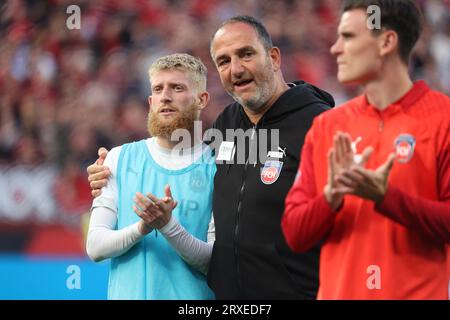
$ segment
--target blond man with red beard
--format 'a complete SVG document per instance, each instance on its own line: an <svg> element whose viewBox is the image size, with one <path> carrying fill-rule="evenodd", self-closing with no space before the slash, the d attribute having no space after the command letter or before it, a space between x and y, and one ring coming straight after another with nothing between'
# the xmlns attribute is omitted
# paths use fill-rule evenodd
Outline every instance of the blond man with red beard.
<svg viewBox="0 0 450 320"><path fill-rule="evenodd" d="M160 58L151 65L149 72L152 94L149 98L149 112L148 129L152 138L126 144L112 149L108 154L104 162L111 172L106 185L101 191L101 195L94 199L86 247L89 257L95 261L111 258L111 263L108 294L108 299L210 299L214 296L208 287L204 276L213 245L207 243L208 225L211 219L213 182L216 167L209 148L194 133L194 121L199 119L200 112L208 103L210 95L206 91L206 69L201 61L187 54L174 54ZM185 130L188 145L180 149L178 141L172 141L171 136L177 130Z"/></svg>

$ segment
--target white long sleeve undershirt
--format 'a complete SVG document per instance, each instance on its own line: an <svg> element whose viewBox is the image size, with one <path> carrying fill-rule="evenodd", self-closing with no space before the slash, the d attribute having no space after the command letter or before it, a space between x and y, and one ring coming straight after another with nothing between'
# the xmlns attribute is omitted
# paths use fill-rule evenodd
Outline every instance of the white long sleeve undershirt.
<svg viewBox="0 0 450 320"><path fill-rule="evenodd" d="M205 274L207 272L215 238L215 228L213 219L210 220L207 236L207 242L198 239L191 234L172 216L168 224L159 230L168 241L185 261L193 267Z"/></svg>
<svg viewBox="0 0 450 320"><path fill-rule="evenodd" d="M117 223L117 213L106 207L95 207L92 211L89 226L86 248L87 254L93 261L98 262L104 259L116 257L121 255L127 251L144 237L138 229L138 223L131 225L119 230L114 230Z"/></svg>
<svg viewBox="0 0 450 320"><path fill-rule="evenodd" d="M111 174L107 186L102 189L102 195L94 199L87 239L86 250L89 257L94 261L120 256L145 237L140 232L136 223L119 230L115 230L117 223L117 198L118 198L116 177L117 167L117 162L121 147L111 149L103 164L110 168ZM215 229L213 217L211 219L208 230L207 242L198 239L184 229L173 216L168 224L159 230L159 231L169 242L185 261L201 272L206 273L211 256L213 244L215 240ZM200 144L189 150L183 155L174 156L170 151L162 148L158 145L155 138L147 139L148 149L155 161L161 166L170 170L178 170L188 166L201 156L206 146Z"/></svg>

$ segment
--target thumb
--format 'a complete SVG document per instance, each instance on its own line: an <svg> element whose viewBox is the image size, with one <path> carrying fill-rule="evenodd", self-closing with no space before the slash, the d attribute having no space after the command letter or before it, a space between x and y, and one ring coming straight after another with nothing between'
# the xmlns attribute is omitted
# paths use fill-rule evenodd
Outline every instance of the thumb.
<svg viewBox="0 0 450 320"><path fill-rule="evenodd" d="M374 150L375 149L371 146L368 146L363 150L361 159L359 164L362 166L364 166L370 157Z"/></svg>
<svg viewBox="0 0 450 320"><path fill-rule="evenodd" d="M333 181L335 173L334 171L335 155L334 148L330 148L327 155L328 169L328 183L331 187L333 185Z"/></svg>
<svg viewBox="0 0 450 320"><path fill-rule="evenodd" d="M335 155L334 148L330 148L327 155L328 164L329 170L333 168L333 162L335 159Z"/></svg>
<svg viewBox="0 0 450 320"><path fill-rule="evenodd" d="M170 187L171 186L167 184L165 187L165 196L168 197L173 198L172 195Z"/></svg>
<svg viewBox="0 0 450 320"><path fill-rule="evenodd" d="M393 166L395 159L395 155L394 153L390 153L386 161L380 166L380 170L388 175L391 170Z"/></svg>
<svg viewBox="0 0 450 320"><path fill-rule="evenodd" d="M103 165L105 159L108 153L108 150L106 148L102 147L98 149L98 155L99 157L96 162L99 165Z"/></svg>

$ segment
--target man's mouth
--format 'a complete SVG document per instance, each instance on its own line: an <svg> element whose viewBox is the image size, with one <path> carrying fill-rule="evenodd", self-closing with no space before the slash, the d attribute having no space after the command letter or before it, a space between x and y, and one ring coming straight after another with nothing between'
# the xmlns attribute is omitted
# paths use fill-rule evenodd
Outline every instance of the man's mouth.
<svg viewBox="0 0 450 320"><path fill-rule="evenodd" d="M249 84L253 82L253 79L244 79L242 80L234 81L233 83L234 87L240 88L244 87Z"/></svg>
<svg viewBox="0 0 450 320"><path fill-rule="evenodd" d="M169 115L177 112L178 111L174 108L168 107L164 107L160 109L158 113L162 115Z"/></svg>

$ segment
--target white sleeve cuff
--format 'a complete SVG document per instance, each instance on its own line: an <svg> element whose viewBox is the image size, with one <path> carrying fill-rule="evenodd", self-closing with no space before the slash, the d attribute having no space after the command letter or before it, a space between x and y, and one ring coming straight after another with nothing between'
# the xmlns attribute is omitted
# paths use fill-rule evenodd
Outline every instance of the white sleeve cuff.
<svg viewBox="0 0 450 320"><path fill-rule="evenodd" d="M159 228L160 233L164 235L171 236L176 229L179 224L175 217L173 216L172 215L169 221L165 226L160 229Z"/></svg>

